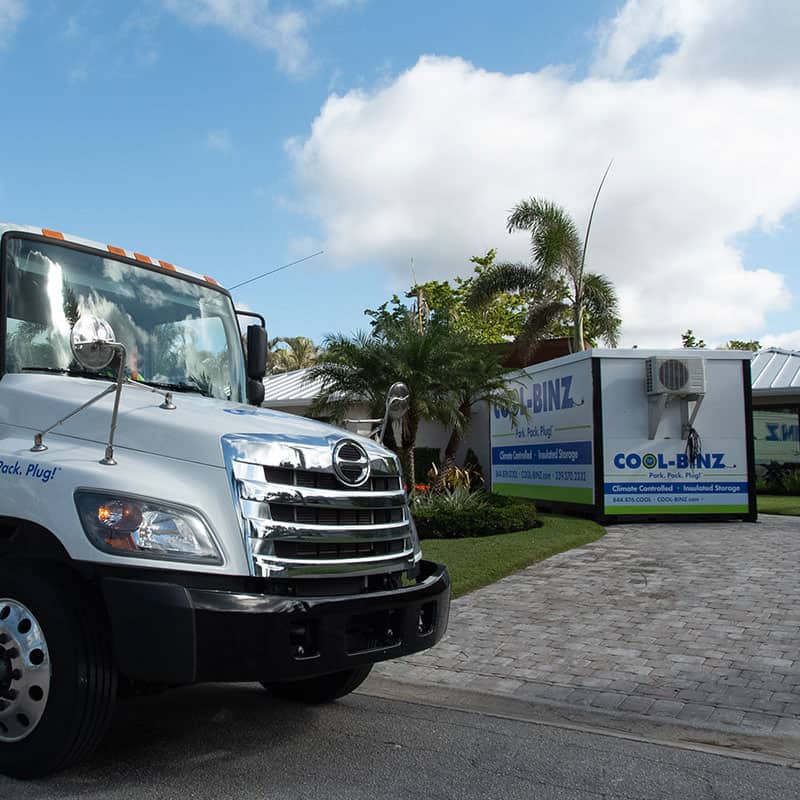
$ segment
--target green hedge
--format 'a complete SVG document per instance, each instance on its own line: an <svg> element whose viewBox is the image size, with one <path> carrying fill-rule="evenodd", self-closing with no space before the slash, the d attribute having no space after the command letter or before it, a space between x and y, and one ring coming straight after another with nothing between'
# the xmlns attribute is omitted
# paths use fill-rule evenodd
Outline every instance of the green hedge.
<svg viewBox="0 0 800 800"><path fill-rule="evenodd" d="M531 529L537 526L537 513L535 505L528 500L497 495L489 495L488 505L475 509L420 508L412 512L420 539L444 539L487 536Z"/></svg>

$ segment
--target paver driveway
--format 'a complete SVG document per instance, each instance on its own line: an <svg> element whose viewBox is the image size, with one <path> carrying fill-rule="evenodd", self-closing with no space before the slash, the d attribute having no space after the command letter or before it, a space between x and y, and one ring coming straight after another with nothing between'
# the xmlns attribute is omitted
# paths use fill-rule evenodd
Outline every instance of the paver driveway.
<svg viewBox="0 0 800 800"><path fill-rule="evenodd" d="M627 525L610 527L604 539L546 560L454 602L448 634L437 647L404 660L381 664L379 674L416 683L435 683L523 698L614 710L750 733L800 736L800 518L761 516L759 522Z"/></svg>

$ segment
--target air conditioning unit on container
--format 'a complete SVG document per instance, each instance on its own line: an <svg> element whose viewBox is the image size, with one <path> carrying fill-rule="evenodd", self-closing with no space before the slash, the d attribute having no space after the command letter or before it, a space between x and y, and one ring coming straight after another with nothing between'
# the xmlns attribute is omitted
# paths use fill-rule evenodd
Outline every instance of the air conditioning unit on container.
<svg viewBox="0 0 800 800"><path fill-rule="evenodd" d="M683 357L676 358L655 356L646 359L646 391L648 395L660 395L686 397L692 396L696 397L703 396L706 390L705 369L705 363L703 358Z"/></svg>

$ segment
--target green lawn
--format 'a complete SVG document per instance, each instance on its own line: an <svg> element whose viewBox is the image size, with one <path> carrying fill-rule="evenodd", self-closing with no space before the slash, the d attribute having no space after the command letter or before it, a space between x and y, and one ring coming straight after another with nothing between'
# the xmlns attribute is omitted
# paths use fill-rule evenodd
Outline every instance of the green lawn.
<svg viewBox="0 0 800 800"><path fill-rule="evenodd" d="M757 507L759 513L800 516L800 496L759 495L757 496Z"/></svg>
<svg viewBox="0 0 800 800"><path fill-rule="evenodd" d="M604 535L605 531L600 525L588 520L541 513L542 527L528 531L484 537L441 540L422 540L422 547L425 558L445 563L448 568L452 582L453 596L457 597L494 582L511 573L550 556L595 540Z"/></svg>

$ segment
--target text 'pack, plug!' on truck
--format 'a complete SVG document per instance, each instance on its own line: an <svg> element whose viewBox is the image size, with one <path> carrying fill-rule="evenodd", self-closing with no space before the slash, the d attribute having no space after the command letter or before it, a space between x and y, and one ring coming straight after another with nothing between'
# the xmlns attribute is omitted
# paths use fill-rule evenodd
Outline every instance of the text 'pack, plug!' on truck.
<svg viewBox="0 0 800 800"><path fill-rule="evenodd" d="M318 422L262 409L267 339L262 325L249 326L246 357L231 296L212 280L135 253L41 229L2 225L0 348L0 772L21 778L51 772L90 752L106 731L120 684L184 685L202 681L259 681L277 695L318 703L341 697L361 684L374 662L429 648L443 636L450 608L447 569L422 559L396 456L376 442Z"/></svg>

